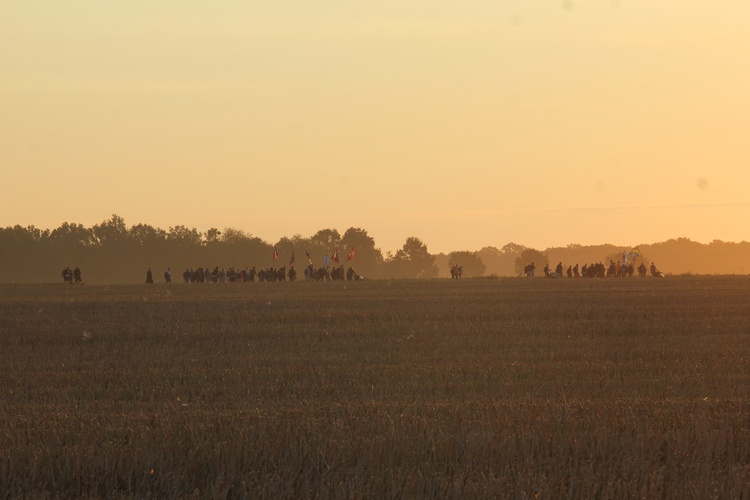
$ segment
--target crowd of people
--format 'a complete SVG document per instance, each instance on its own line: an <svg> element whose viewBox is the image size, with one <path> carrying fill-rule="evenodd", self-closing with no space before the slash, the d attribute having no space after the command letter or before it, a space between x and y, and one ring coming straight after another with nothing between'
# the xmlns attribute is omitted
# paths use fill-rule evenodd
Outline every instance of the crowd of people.
<svg viewBox="0 0 750 500"><path fill-rule="evenodd" d="M277 268L271 267L257 270L255 266L242 269L231 267L227 269L215 266L212 270L208 267L188 268L182 274L184 283L211 283L244 282L276 282L295 281L297 277L297 272L294 266ZM311 264L304 269L304 277L305 281L350 280L364 280L364 276L359 275L352 266L345 270L343 265L331 269L327 266L316 268ZM167 268L164 273L164 283L171 283L171 269ZM146 274L146 283L153 283L153 271L149 268Z"/></svg>
<svg viewBox="0 0 750 500"><path fill-rule="evenodd" d="M262 268L258 271L255 266L242 269L231 267L226 269L215 266L212 270L208 267L188 268L182 274L184 284L200 283L253 282L277 282L294 281L298 278L294 266L277 268ZM553 270L547 263L543 268L544 276L548 278L561 278L565 275L570 278L632 277L637 269L639 277L645 277L648 270L653 277L664 277L663 273L657 269L653 261L648 269L642 262L636 269L632 262L624 263L610 261L608 267L602 263L578 265L570 266L565 270L561 261ZM304 270L304 280L311 281L365 280L365 278L357 273L352 266L345 270L343 264L332 269L328 266L315 268L311 263ZM61 273L66 284L82 283L82 274L79 266L72 270L67 266ZM455 265L451 267L450 274L452 279L461 279L463 272L463 266ZM534 262L524 267L524 276L535 277L536 268ZM163 275L166 284L172 283L172 268L167 268ZM154 284L154 278L152 270L148 268L146 275L146 284Z"/></svg>
<svg viewBox="0 0 750 500"><path fill-rule="evenodd" d="M610 261L609 266L606 266L601 262L594 264L585 264L579 269L578 263L573 266L569 266L565 272L562 262L558 263L554 270L546 263L543 271L546 278L561 278L565 275L569 278L593 278L616 277L632 277L637 269L639 277L645 277L647 274L647 268L643 262L636 268L632 262L622 263L618 261ZM524 275L528 277L534 277L536 268L534 262L524 267ZM664 274L656 268L655 264L652 262L648 270L653 277L664 277Z"/></svg>

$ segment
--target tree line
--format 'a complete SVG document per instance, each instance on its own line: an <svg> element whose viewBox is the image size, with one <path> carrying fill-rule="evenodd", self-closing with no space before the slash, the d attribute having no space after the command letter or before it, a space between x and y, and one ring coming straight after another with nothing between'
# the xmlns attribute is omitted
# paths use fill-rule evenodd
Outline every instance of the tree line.
<svg viewBox="0 0 750 500"><path fill-rule="evenodd" d="M419 238L409 237L398 251L384 254L376 245L374 239L362 228L351 227L342 235L335 229L323 229L308 238L300 235L281 238L275 245L238 229L228 228L221 230L212 228L205 232L180 225L165 230L145 224L127 225L122 217L115 215L91 227L66 222L53 230L17 226L0 228L0 270L2 282L30 283L62 280L61 273L64 268L79 266L83 272L84 281L92 283L137 283L142 281L148 268L152 268L156 277L169 267L178 276L186 269L201 267L213 269L216 265L221 268L255 266L261 268L289 266L293 259L296 267L301 269L308 265L308 257L315 267L323 266L325 257L330 258L335 250L339 248L339 260L342 265L354 267L358 273L368 278L432 278L439 275L434 257ZM347 255L351 248L355 249L354 258L347 263Z"/></svg>
<svg viewBox="0 0 750 500"><path fill-rule="evenodd" d="M296 268L301 269L308 265L307 253L317 268L338 248L341 265L354 267L359 274L371 279L448 277L450 268L457 264L463 266L463 277L496 276L520 276L524 265L533 261L540 268L548 263L553 266L560 261L566 265L606 262L622 255L623 248L611 245L553 247L542 251L511 243L501 248L486 247L478 251L455 251L448 254L431 254L425 243L416 237L409 237L396 252L382 252L364 228L351 227L341 234L335 229L323 229L308 237L296 235L271 243L239 229L227 228L221 230L212 228L205 232L182 225L162 229L146 224L127 226L122 216L114 216L90 227L66 222L53 230L17 226L0 228L0 283L40 283L62 281L61 272L65 267L81 266L84 281L91 283L138 283L143 281L146 269L152 268L158 278L168 266L179 277L185 269L201 267L212 269L216 266L241 268L255 266L261 268L289 266L293 255ZM660 269L668 273L721 274L744 274L749 272L750 242L728 243L716 240L708 244L696 243L684 237L654 244L640 244L643 263L657 262ZM346 260L351 247L356 250L353 261ZM274 251L278 252L278 259L273 259Z"/></svg>

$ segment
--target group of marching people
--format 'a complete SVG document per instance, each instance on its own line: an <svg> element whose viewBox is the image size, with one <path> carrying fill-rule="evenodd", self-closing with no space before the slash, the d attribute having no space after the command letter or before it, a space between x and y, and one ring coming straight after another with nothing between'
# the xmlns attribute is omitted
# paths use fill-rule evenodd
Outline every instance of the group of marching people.
<svg viewBox="0 0 750 500"><path fill-rule="evenodd" d="M213 269L200 267L187 269L182 274L184 283L215 283L238 282L254 282L257 280L261 282L270 281L286 281L287 277L291 281L296 280L296 272L293 267L287 272L285 267L281 268L263 268L258 270L253 266L252 268L246 267L242 269L231 267L226 269L215 266Z"/></svg>
<svg viewBox="0 0 750 500"><path fill-rule="evenodd" d="M363 276L358 274L351 265L345 272L343 264L330 270L328 266L315 268L311 263L305 269L304 274L306 281L341 281L345 280L349 281L356 280L364 280Z"/></svg>
<svg viewBox="0 0 750 500"><path fill-rule="evenodd" d="M286 266L279 268L262 268L258 271L255 266L242 269L231 267L226 269L216 266L212 269L200 267L186 269L182 274L184 284L199 283L256 282L277 282L296 281L297 273L293 265L287 270ZM330 269L329 266L316 268L311 264L304 269L304 277L306 281L350 280L363 280L364 276L358 275L352 266L345 271L343 265ZM149 268L146 274L146 283L154 284L153 271ZM171 283L171 269L167 268L164 273L164 283Z"/></svg>
<svg viewBox="0 0 750 500"><path fill-rule="evenodd" d="M614 261L610 261L609 267L600 262L595 264L585 264L579 269L578 263L573 266L569 266L564 274L569 278L593 278L616 277L632 277L637 269L639 277L645 277L647 274L647 268L643 262L636 268L632 262L624 263ZM546 263L543 271L546 278L559 278L563 277L564 266L560 261L554 270ZM533 262L524 268L524 275L528 277L535 277L535 265ZM648 270L653 277L664 277L664 274L656 268L655 264L652 262Z"/></svg>

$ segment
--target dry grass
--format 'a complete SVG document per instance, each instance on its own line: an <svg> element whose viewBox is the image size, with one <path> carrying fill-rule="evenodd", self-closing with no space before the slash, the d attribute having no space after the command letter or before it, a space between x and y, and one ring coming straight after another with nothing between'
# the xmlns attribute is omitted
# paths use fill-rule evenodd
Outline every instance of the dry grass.
<svg viewBox="0 0 750 500"><path fill-rule="evenodd" d="M686 277L670 279L580 280L492 280L198 285L90 287L0 286L0 491L6 496L95 497L139 496L264 497L542 497L749 498L750 490L750 279L735 277Z"/></svg>

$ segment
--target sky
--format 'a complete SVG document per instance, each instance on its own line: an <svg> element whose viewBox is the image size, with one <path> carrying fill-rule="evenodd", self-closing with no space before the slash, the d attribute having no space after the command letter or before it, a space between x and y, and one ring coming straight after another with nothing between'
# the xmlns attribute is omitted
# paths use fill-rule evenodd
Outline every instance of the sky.
<svg viewBox="0 0 750 500"><path fill-rule="evenodd" d="M684 237L699 241L750 241L750 167L750 1L744 0L460 0L256 0L177 0L109 2L98 0L0 0L0 226L26 225L52 229L65 222L95 225L117 213L129 225L238 228L272 243L284 236L309 236L324 228L364 227L383 251L396 251L410 235L422 239L433 254L516 243L540 249L576 243L630 246Z"/></svg>

